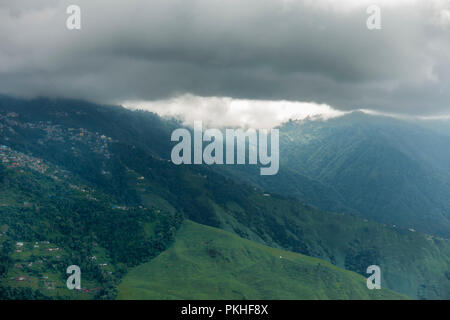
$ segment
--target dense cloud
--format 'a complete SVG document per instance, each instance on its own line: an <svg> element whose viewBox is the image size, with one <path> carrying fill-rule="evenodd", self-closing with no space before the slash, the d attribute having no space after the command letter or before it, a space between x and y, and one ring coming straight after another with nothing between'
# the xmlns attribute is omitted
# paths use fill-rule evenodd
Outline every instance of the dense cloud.
<svg viewBox="0 0 450 320"><path fill-rule="evenodd" d="M295 102L280 100L271 101L269 100L259 100L237 99L226 97L203 97L188 95L182 95L174 98L156 101L139 101L125 102L124 105L131 109L140 109L153 111L163 116L178 117L183 121L185 125L193 126L194 122L201 120L205 126L214 128L221 127L236 127L260 129L261 128L273 128L292 119L299 120L308 118L311 119L325 119L341 116L347 113L343 111L335 110L328 105L302 102Z"/></svg>
<svg viewBox="0 0 450 320"><path fill-rule="evenodd" d="M143 101L165 99L184 94L264 100L289 100L327 104L342 110L365 108L386 112L429 115L450 113L450 0L373 0L369 1L359 0L266 0L155 0L147 1L75 0L69 1L35 0L0 0L0 93L26 96L44 95L82 98L102 102ZM70 3L81 6L82 30L66 30L66 9ZM366 27L367 7L373 3L381 5L382 29L369 31Z"/></svg>

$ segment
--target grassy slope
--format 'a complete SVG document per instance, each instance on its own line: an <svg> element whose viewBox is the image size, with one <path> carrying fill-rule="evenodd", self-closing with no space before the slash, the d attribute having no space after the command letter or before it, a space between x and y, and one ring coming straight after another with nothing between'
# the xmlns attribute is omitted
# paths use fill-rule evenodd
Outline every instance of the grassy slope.
<svg viewBox="0 0 450 320"><path fill-rule="evenodd" d="M332 262L339 267L365 274L366 267L374 263L382 268L385 287L417 299L448 299L450 294L449 268L450 260L450 241L401 228L374 223L355 216L324 212L294 200L275 195L265 196L261 190L245 187L206 171L194 171L187 166L175 168L184 170L172 178L176 183L166 187L158 184L158 175L153 176L155 169L149 175L141 168L136 168L136 176L129 179L128 187L132 189L138 176L143 174L146 178L139 183L139 193L147 206L161 207L168 211L175 210L171 205L190 209L186 205L194 198L197 205L185 215L190 220L222 229L236 234L244 238L269 246L296 252ZM175 169L169 168L165 171L168 176L176 173ZM210 204L213 210L207 210L206 204ZM217 224L209 223L217 220Z"/></svg>
<svg viewBox="0 0 450 320"><path fill-rule="evenodd" d="M236 184L210 172L203 167L191 166L175 166L167 162L167 154L155 150L171 151L167 145L159 145L170 141L170 131L158 130L169 125L160 119L146 113L134 113L124 109L85 105L73 105L68 101L51 101L39 108L39 103L31 103L18 110L9 109L14 103L6 103L6 109L20 113L20 121L50 120L56 123L75 128L81 127L100 132L131 146L116 149L122 162L107 163L107 170L117 174L115 179L107 179L101 174L97 159L91 152L83 152L81 157L74 161L70 143L40 145L36 140L41 136L15 125L14 131L22 134L14 134L4 129L5 136L0 135L0 141L12 146L16 145L21 150L49 160L81 175L101 189L108 186L104 192L109 193L113 191L116 198L136 188L145 206L170 211L184 211L187 217L200 223L219 227L260 243L336 262L339 267L346 267L349 253L354 252L350 269L359 272L371 264L379 264L383 271L384 283L387 287L415 298L448 299L450 294L450 242L391 227L364 221L348 215L342 216L318 211L298 203L277 197L264 197L261 192ZM130 246L130 242L114 241L123 249ZM322 197L323 192L315 189L306 193ZM22 204L28 199L21 199L25 193L21 190L16 194ZM122 175L115 168L126 168L132 170ZM308 139L315 136L302 133L297 138ZM303 192L309 183L300 184L299 190ZM54 116L62 111L69 115L64 117ZM287 181L277 185L290 185L293 181ZM148 156L156 153L165 159ZM145 180L137 181L139 176L145 176ZM64 135L65 141L70 141L69 136ZM99 185L98 177L104 178ZM152 228L148 227L145 232L151 232ZM78 115L80 110L85 116ZM306 152L305 156L313 153Z"/></svg>
<svg viewBox="0 0 450 320"><path fill-rule="evenodd" d="M165 241L166 234L174 226L167 224L162 225L158 223L166 218L164 209L156 211L146 208L140 209L141 217L136 216L132 207L127 210L111 210L111 205L117 203L115 199L82 183L76 176L69 175L63 179L62 172L57 180L48 176L26 168L20 169L7 169L0 184L0 299L33 299L28 293L23 298L16 293L5 298L3 289L27 288L38 291L47 297L61 299L88 299L97 298L97 293L103 295L101 290L86 292L66 289L66 267L73 264L79 265L82 270L82 289L105 289L116 284L126 263L138 263L165 248L161 241ZM11 258L10 262L1 261L3 254ZM45 249L56 247L61 250L49 252ZM16 247L16 242L24 242L23 248ZM11 243L11 249L4 250L6 243ZM156 238L156 232L158 240L154 243L146 242ZM9 266L3 275L3 266ZM135 239L120 239L124 236ZM94 231L91 226L99 226ZM107 298L115 298L112 293ZM19 277L27 280L18 281ZM126 254L120 257L115 254ZM83 207L87 210L84 215Z"/></svg>
<svg viewBox="0 0 450 320"><path fill-rule="evenodd" d="M406 297L386 289L376 290L368 290L363 277L355 273L340 269L325 261L294 253L265 246L242 238L222 230L205 226L186 220L178 232L175 244L168 250L149 262L133 268L119 286L119 299L401 299Z"/></svg>

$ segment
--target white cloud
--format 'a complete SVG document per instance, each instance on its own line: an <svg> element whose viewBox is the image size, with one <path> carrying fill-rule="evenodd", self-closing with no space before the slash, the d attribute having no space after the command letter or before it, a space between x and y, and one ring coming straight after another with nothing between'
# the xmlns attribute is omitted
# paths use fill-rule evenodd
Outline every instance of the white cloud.
<svg viewBox="0 0 450 320"><path fill-rule="evenodd" d="M206 126L215 128L230 127L236 127L260 129L261 128L273 128L289 120L300 120L309 117L326 119L343 115L347 112L336 110L325 104L318 104L310 102L302 102L280 101L257 100L235 99L228 97L204 97L189 95L183 95L171 99L155 101L128 101L123 103L124 106L131 109L141 109L151 111L163 116L177 117L183 120L184 124L188 125L192 125L194 121L202 121Z"/></svg>

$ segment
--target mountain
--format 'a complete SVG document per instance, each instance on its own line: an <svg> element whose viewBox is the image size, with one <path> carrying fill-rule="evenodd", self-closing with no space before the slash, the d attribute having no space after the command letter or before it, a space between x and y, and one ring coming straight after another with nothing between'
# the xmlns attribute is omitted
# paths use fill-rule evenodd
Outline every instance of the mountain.
<svg viewBox="0 0 450 320"><path fill-rule="evenodd" d="M268 191L290 196L328 211L356 214L365 218L383 223L421 231L450 239L450 126L445 122L396 119L389 117L369 115L359 112L354 112L344 116L326 120L310 119L285 123L280 128L280 169L278 174L273 176L259 176L253 166L232 166L218 169L224 174Z"/></svg>
<svg viewBox="0 0 450 320"><path fill-rule="evenodd" d="M176 230L181 222L179 215L151 207L135 206L117 206L118 201L113 196L106 194L83 179L67 171L40 158L33 157L4 146L0 150L0 160L7 165L0 164L0 299L92 299L110 299L115 297L117 284L129 266L133 266L148 260L157 255L172 241ZM82 290L77 291L66 290L66 268L74 264L80 266L82 273Z"/></svg>
<svg viewBox="0 0 450 320"><path fill-rule="evenodd" d="M353 113L346 116L325 121L312 121L290 122L281 127L281 160L284 165L298 173L320 182L338 192L346 206L350 207L366 218L388 224L394 224L450 238L450 138L411 122L379 116L372 116L360 113Z"/></svg>
<svg viewBox="0 0 450 320"><path fill-rule="evenodd" d="M284 194L292 187L280 180L269 193L259 183L259 171L251 182L231 167L221 168L210 166L176 166L169 161L172 144L169 138L172 130L181 126L178 122L141 111L132 111L116 106L103 106L81 101L50 99L23 100L8 98L0 98L0 143L6 146L0 153L7 158L6 168L0 172L6 173L0 195L18 209L16 215L2 214L0 223L6 231L0 241L23 242L33 250L32 241L50 241L76 256L75 261L85 261L99 254L113 269L100 273L111 279L106 291L97 293L96 297L115 297L115 289L127 269L150 261L178 238L176 230L184 219L230 232L240 237L263 245L295 252L328 261L340 268L357 272L364 276L367 265L378 264L383 270L383 286L413 298L436 299L448 299L450 291L450 242L440 237L411 231L407 227L384 225L363 219L358 211L346 205L344 196L339 193L339 189L302 174L296 166L280 177L291 179L294 190L314 201L313 206L299 196ZM14 271L14 260L20 260L10 247L5 251L3 265ZM322 198L329 199L327 206L341 206L344 214L325 211L316 203ZM45 215L29 215L28 203L43 203L38 206ZM13 184L17 177L26 178L29 171L34 173L25 183ZM56 277L62 278L65 271L60 264ZM48 189L62 192L40 192ZM297 180L300 175L306 178Z"/></svg>
<svg viewBox="0 0 450 320"><path fill-rule="evenodd" d="M401 299L407 298L387 289L375 290L367 290L366 279L358 274L340 269L325 261L259 244L241 238L231 233L185 220L179 231L174 244L166 251L151 261L131 269L119 286L119 299L237 299L241 300L282 299Z"/></svg>

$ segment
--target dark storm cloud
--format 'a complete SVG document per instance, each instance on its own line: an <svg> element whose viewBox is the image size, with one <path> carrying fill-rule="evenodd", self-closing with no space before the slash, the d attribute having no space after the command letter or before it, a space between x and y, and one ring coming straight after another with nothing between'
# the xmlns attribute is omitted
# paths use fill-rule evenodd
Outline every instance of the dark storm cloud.
<svg viewBox="0 0 450 320"><path fill-rule="evenodd" d="M310 101L329 104L338 109L367 108L386 112L424 114L450 113L450 10L450 0L353 1L309 0L300 1L288 0L236 0L92 1L0 0L0 92L25 96L44 95L82 98L104 102L162 99L186 93L205 96L229 96L233 98ZM65 28L66 9L69 4L78 4L82 11L82 30L70 31ZM366 7L377 2L382 9L382 30L370 31L366 28Z"/></svg>

